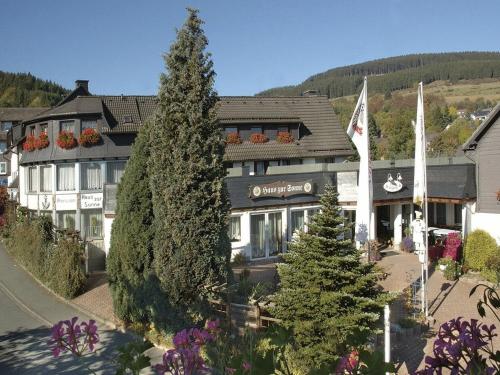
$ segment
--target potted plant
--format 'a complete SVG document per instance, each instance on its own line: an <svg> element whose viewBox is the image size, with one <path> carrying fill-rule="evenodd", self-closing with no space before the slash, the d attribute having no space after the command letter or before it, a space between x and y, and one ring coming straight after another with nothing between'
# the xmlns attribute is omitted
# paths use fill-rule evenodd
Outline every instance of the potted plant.
<svg viewBox="0 0 500 375"><path fill-rule="evenodd" d="M289 143L293 143L294 141L293 135L289 132L278 132L277 137L276 139L278 143L283 143L285 144Z"/></svg>
<svg viewBox="0 0 500 375"><path fill-rule="evenodd" d="M96 144L100 141L100 135L95 129L91 128L85 128L81 133L79 137L79 144L85 147L89 147Z"/></svg>
<svg viewBox="0 0 500 375"><path fill-rule="evenodd" d="M46 132L41 132L40 136L39 137L35 142L36 148L39 150L46 148L49 144L48 136Z"/></svg>
<svg viewBox="0 0 500 375"><path fill-rule="evenodd" d="M60 131L57 139L56 142L59 147L68 150L74 148L77 144L76 140L74 137L73 132L66 131L62 130L63 131Z"/></svg>
<svg viewBox="0 0 500 375"><path fill-rule="evenodd" d="M250 141L255 144L260 144L268 142L269 139L268 138L265 134L259 133L252 133L250 137Z"/></svg>
<svg viewBox="0 0 500 375"><path fill-rule="evenodd" d="M229 133L226 138L226 144L241 144L242 142L242 141L238 133L236 132L231 132L233 133Z"/></svg>
<svg viewBox="0 0 500 375"><path fill-rule="evenodd" d="M37 148L36 145L36 137L33 135L28 135L26 138L25 142L23 144L23 150L26 151L30 152L35 150Z"/></svg>

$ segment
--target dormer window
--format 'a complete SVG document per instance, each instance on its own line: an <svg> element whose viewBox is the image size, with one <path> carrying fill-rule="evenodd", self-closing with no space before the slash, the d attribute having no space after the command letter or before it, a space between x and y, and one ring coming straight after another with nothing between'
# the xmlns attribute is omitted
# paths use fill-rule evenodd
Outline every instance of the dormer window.
<svg viewBox="0 0 500 375"><path fill-rule="evenodd" d="M259 127L255 126L252 126L251 129L251 134L258 133L262 133L262 127L258 126Z"/></svg>
<svg viewBox="0 0 500 375"><path fill-rule="evenodd" d="M123 123L132 123L132 116L130 115L124 115L123 118Z"/></svg>
<svg viewBox="0 0 500 375"><path fill-rule="evenodd" d="M74 133L75 128L74 123L74 121L61 121L60 124L60 131L64 131Z"/></svg>
<svg viewBox="0 0 500 375"><path fill-rule="evenodd" d="M34 126L30 126L28 130L28 135L33 136L35 136L35 126L33 125Z"/></svg>
<svg viewBox="0 0 500 375"><path fill-rule="evenodd" d="M226 136L232 133L238 133L238 128L236 127L227 127L224 129L225 135Z"/></svg>
<svg viewBox="0 0 500 375"><path fill-rule="evenodd" d="M46 124L41 124L40 127L40 134L44 133L47 134L49 133L47 133L48 129L48 124L44 123Z"/></svg>

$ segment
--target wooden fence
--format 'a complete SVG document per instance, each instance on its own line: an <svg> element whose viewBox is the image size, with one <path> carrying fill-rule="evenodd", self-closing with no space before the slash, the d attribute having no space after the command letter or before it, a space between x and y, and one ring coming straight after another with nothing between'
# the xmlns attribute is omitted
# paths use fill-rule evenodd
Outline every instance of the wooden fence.
<svg viewBox="0 0 500 375"><path fill-rule="evenodd" d="M211 300L210 302L217 312L227 320L231 328L241 334L242 334L247 327L255 331L264 329L280 321L281 320L271 317L266 308L262 304L256 303L252 305L239 304L235 303L230 303L220 300Z"/></svg>

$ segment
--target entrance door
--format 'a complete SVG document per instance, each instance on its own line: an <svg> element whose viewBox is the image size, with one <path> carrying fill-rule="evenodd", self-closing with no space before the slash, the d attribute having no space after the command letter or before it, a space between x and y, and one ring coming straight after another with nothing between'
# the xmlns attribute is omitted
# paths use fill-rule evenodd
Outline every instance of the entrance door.
<svg viewBox="0 0 500 375"><path fill-rule="evenodd" d="M275 212L251 215L250 222L251 254L251 258L254 259L276 256L283 251L283 234L282 211L278 212Z"/></svg>

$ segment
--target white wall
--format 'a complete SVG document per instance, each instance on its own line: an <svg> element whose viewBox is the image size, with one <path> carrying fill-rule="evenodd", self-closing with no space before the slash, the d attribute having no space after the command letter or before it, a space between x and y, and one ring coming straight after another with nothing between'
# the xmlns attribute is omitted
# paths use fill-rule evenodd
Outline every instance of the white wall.
<svg viewBox="0 0 500 375"><path fill-rule="evenodd" d="M496 243L500 245L500 214L484 213L472 213L471 218L471 230L481 229L487 231L494 239L495 237Z"/></svg>
<svg viewBox="0 0 500 375"><path fill-rule="evenodd" d="M107 256L109 253L110 246L111 232L112 224L115 218L111 218L103 217L103 228L104 246L104 250Z"/></svg>

